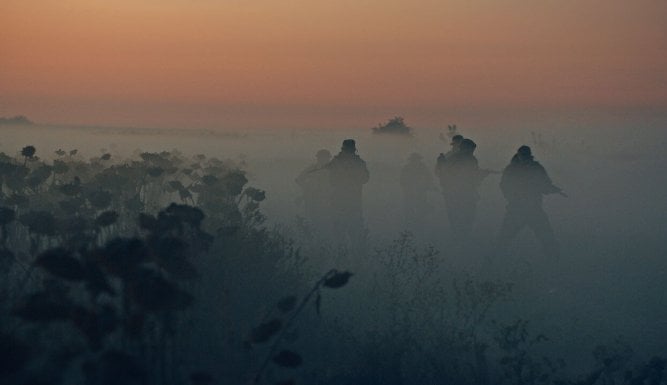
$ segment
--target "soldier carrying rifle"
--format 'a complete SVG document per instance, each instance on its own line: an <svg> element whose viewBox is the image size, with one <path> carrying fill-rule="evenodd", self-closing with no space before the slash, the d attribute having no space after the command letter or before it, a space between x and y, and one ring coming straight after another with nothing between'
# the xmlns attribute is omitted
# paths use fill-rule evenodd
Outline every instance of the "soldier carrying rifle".
<svg viewBox="0 0 667 385"><path fill-rule="evenodd" d="M555 186L540 163L534 160L530 147L524 145L520 147L508 166L503 170L500 186L502 192L507 202L507 208L500 233L498 237L498 250L502 253L506 252L509 244L524 227L528 227L533 231L543 247L545 254L554 258L559 256L559 248L547 215L542 206L544 195L557 194L567 196L560 188Z"/></svg>
<svg viewBox="0 0 667 385"><path fill-rule="evenodd" d="M472 229L480 196L478 190L483 179L494 171L480 169L474 153L477 145L470 139L461 138L458 144L453 139L452 146L454 151L440 157L436 169L441 185L451 229L456 239L463 240L468 236Z"/></svg>

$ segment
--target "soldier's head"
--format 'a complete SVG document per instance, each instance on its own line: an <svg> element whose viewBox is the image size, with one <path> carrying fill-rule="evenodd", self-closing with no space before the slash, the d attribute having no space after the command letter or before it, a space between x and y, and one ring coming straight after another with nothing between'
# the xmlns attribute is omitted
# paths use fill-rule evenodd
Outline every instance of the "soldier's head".
<svg viewBox="0 0 667 385"><path fill-rule="evenodd" d="M356 153L356 144L355 140L351 139L345 139L342 144L341 151L347 153L352 153L352 154Z"/></svg>
<svg viewBox="0 0 667 385"><path fill-rule="evenodd" d="M331 159L331 154L328 150L324 149L320 149L316 154L317 163L322 165L328 163Z"/></svg>
<svg viewBox="0 0 667 385"><path fill-rule="evenodd" d="M524 161L533 159L532 152L530 147L525 145L522 145L517 151L516 158L517 156L518 160Z"/></svg>
<svg viewBox="0 0 667 385"><path fill-rule="evenodd" d="M475 142L470 139L463 139L460 144L459 146L459 150L463 153L468 153L472 154L475 150L476 146Z"/></svg>
<svg viewBox="0 0 667 385"><path fill-rule="evenodd" d="M464 139L462 135L457 134L452 137L450 144L454 149L458 149L459 148L461 143Z"/></svg>

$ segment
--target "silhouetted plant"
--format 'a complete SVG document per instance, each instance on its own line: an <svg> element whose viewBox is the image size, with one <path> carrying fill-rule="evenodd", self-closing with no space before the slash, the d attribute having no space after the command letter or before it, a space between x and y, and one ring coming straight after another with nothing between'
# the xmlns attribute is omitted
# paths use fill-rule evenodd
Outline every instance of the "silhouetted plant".
<svg viewBox="0 0 667 385"><path fill-rule="evenodd" d="M118 219L119 215L117 212L113 211L106 211L102 213L95 219L95 224L99 226L100 227L105 227L113 225Z"/></svg>
<svg viewBox="0 0 667 385"><path fill-rule="evenodd" d="M5 185L11 190L15 193L24 193L26 187L26 178L31 170L24 165L16 165L10 164L4 178Z"/></svg>
<svg viewBox="0 0 667 385"><path fill-rule="evenodd" d="M30 211L18 217L20 222L29 229L29 231L37 235L48 236L52 236L56 234L56 222L55 218L51 212L43 211Z"/></svg>
<svg viewBox="0 0 667 385"><path fill-rule="evenodd" d="M543 333L533 337L528 332L528 320L517 320L514 324L499 327L494 338L502 353L499 363L502 371L501 382L511 384L549 384L559 380L557 377L566 365L561 359L556 362L544 356L540 357L535 350L535 346L549 340Z"/></svg>
<svg viewBox="0 0 667 385"><path fill-rule="evenodd" d="M266 357L258 369L253 382L256 384L260 382L265 371L271 362L279 366L287 368L295 368L301 366L303 359L299 354L291 350L285 349L278 351L281 347L286 332L292 325L297 317L311 300L315 295L315 307L318 314L320 313L321 299L321 292L322 288L336 289L345 286L353 274L346 271L340 272L334 268L318 280L310 291L308 292L297 306L297 298L294 296L289 296L282 299L276 304L276 308L289 317L284 321L280 318L275 318L267 322L261 324L252 330L250 338L250 342L254 344L260 344L268 342L275 336L274 342L269 348Z"/></svg>
<svg viewBox="0 0 667 385"><path fill-rule="evenodd" d="M60 186L60 190L64 195L72 197L80 194L83 192L83 188L81 184L80 178L76 177L75 177L71 183L63 184L65 185Z"/></svg>
<svg viewBox="0 0 667 385"><path fill-rule="evenodd" d="M26 164L28 160L33 158L36 152L36 148L34 146L30 145L25 147L21 150L21 154L24 158L24 165Z"/></svg>
<svg viewBox="0 0 667 385"><path fill-rule="evenodd" d="M31 172L27 177L26 181L26 185L34 192L38 191L39 186L46 182L52 174L53 170L52 166L46 165L41 165L36 169Z"/></svg>
<svg viewBox="0 0 667 385"><path fill-rule="evenodd" d="M150 357L142 357L147 346L165 346L174 340L178 325L176 314L190 308L194 298L187 289L198 275L192 256L205 252L214 239L203 230L207 217L201 209L181 204L173 204L158 212L145 212L168 202L171 193L177 193L182 202L204 202L219 223L234 224L239 232L223 232L233 251L256 256L259 249L270 258L278 255L278 237L265 230L252 228L252 223L260 223L259 203L266 196L263 191L246 187L245 174L214 158L197 157L197 168L211 177L203 180L199 174L177 172L186 161L176 152L144 153L141 161L129 161L119 164L101 163L112 160L110 155L90 159L88 163L74 158L74 150L68 155L63 150L56 153L59 158L50 165L35 159L30 168L18 165L14 159L0 156L0 188L2 236L28 265L20 267L25 271L16 287L33 291L21 296L13 307L13 314L24 322L18 324L39 323L46 330L66 327L74 331L59 342L66 351L78 335L86 342L87 350L64 354L62 362L49 357L48 349L33 355L33 359L66 365L83 360L82 368L87 383L100 384L115 380L106 378L107 367L130 371L134 362L145 375L127 378L131 381L162 383L169 376L165 356L175 354L165 349L151 350ZM15 272L19 262L13 250L0 248L3 276ZM143 235L139 237L119 238L113 236L122 232ZM241 198L248 219L244 221L239 205ZM47 342L36 336L30 342ZM131 222L139 216L139 226ZM49 187L45 182L52 176Z"/></svg>
<svg viewBox="0 0 667 385"><path fill-rule="evenodd" d="M30 349L23 343L14 336L4 333L0 333L0 381L7 384L13 383L13 375L22 370L28 363L31 355Z"/></svg>
<svg viewBox="0 0 667 385"><path fill-rule="evenodd" d="M87 194L87 198L91 205L96 209L102 210L107 208L111 205L112 201L112 195L109 191L102 190L91 191L91 192Z"/></svg>
<svg viewBox="0 0 667 385"><path fill-rule="evenodd" d="M5 243L8 236L8 225L14 221L16 217L16 212L12 209L8 207L4 207L0 206L0 227L2 244Z"/></svg>
<svg viewBox="0 0 667 385"><path fill-rule="evenodd" d="M406 125L403 117L397 116L389 120L384 124L379 124L378 126L373 128L372 131L375 134L392 134L397 135L412 136L412 128Z"/></svg>
<svg viewBox="0 0 667 385"><path fill-rule="evenodd" d="M40 254L35 261L35 265L40 267L57 277L69 281L80 281L84 279L85 275L85 271L83 266L79 260L74 257L73 253L66 249L59 246L58 248L50 249Z"/></svg>
<svg viewBox="0 0 667 385"><path fill-rule="evenodd" d="M24 208L28 205L30 201L28 197L22 194L19 194L15 193L5 199L5 203L9 206L15 206L19 207Z"/></svg>
<svg viewBox="0 0 667 385"><path fill-rule="evenodd" d="M204 216L195 209L177 206L166 209L161 218L168 217L179 223L168 227L156 227L147 233L148 243L136 238L130 239L117 238L107 243L103 248L81 249L76 251L61 247L46 250L36 257L34 264L55 279L73 283L83 282L86 296L62 286L57 290L43 290L31 294L15 307L14 314L26 321L43 323L64 322L80 332L90 349L82 369L90 382L101 385L111 380L104 377L115 370L129 371L133 373L128 381L156 374L149 364L128 350L117 350L116 339L135 342L142 346L153 333L159 332L158 339L172 339L175 332L172 327L175 314L191 307L194 297L173 280L183 278L183 274L195 275L194 267L188 264L189 274L183 266L186 256L193 254L187 243L170 235L175 231L183 236L187 235L186 226L197 229ZM116 220L117 213L111 211L101 214L97 220L99 226L106 226ZM104 303L97 301L103 294L116 300ZM198 233L192 236L203 237Z"/></svg>

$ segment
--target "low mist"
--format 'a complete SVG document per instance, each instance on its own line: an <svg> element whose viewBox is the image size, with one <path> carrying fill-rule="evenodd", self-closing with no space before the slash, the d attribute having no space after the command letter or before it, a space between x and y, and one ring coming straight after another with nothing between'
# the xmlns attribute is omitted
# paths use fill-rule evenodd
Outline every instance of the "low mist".
<svg viewBox="0 0 667 385"><path fill-rule="evenodd" d="M666 384L667 246L667 192L664 117L633 122L616 116L592 121L573 116L538 123L508 119L492 123L481 121L433 128L413 127L406 117L407 134L370 129L252 131L0 125L2 236L2 359L0 378L8 383L141 384ZM558 255L550 255L528 227L512 238L506 251L498 248L498 236L508 209L500 184L503 172L522 145L526 145L562 194L545 194L542 205L559 246ZM360 227L327 203L308 209L309 195L296 179L332 170L324 166L340 153L346 139L354 139L354 150L368 169L368 182L362 184ZM468 233L452 224L436 171L437 157L449 151L455 134L475 142L474 156L482 173L476 192L479 196ZM418 162L426 167L425 190L406 196L400 180L415 175ZM322 174L316 186L322 195L331 189L329 174ZM316 155L326 149L331 157L318 167Z"/></svg>

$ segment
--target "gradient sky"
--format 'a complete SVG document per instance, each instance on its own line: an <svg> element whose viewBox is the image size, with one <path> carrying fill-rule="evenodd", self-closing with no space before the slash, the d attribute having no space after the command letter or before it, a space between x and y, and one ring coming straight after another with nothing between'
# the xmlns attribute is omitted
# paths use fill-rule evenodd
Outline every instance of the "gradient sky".
<svg viewBox="0 0 667 385"><path fill-rule="evenodd" d="M455 115L579 109L623 110L648 108L667 111L667 0L339 0L335 1L293 0L2 0L0 7L0 116L23 114L38 122L129 126L235 128L272 127L369 127L394 115L404 115L408 123L443 127Z"/></svg>

